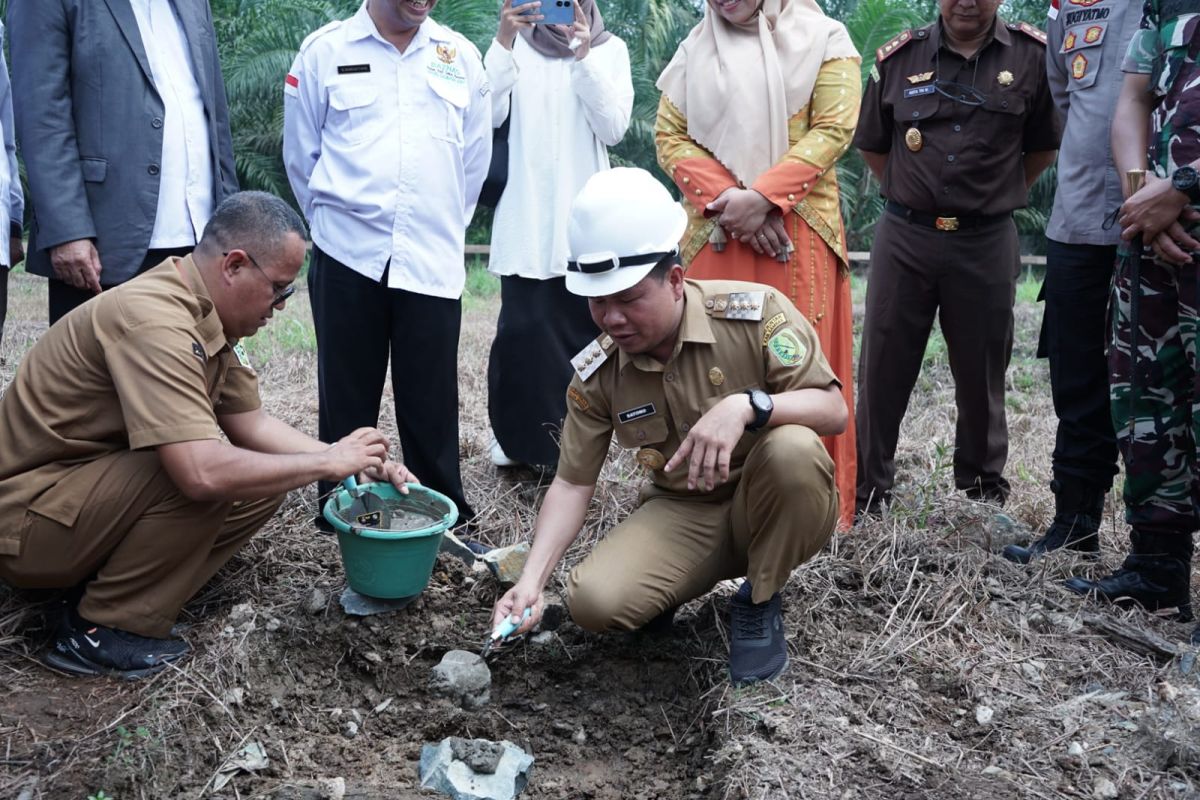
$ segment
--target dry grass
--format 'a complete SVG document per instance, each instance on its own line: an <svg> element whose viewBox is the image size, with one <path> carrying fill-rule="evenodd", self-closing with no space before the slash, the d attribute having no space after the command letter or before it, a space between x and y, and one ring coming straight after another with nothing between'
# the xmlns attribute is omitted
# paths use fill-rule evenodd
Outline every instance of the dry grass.
<svg viewBox="0 0 1200 800"><path fill-rule="evenodd" d="M656 758L677 759L692 746L695 781L659 786L648 779L638 797L857 798L1169 798L1200 796L1200 689L1185 640L1191 628L1135 612L1116 613L1069 595L1059 585L1065 575L1115 566L1126 536L1111 501L1102 566L1055 558L1031 569L1010 565L996 554L1015 534L993 521L993 511L953 492L949 464L953 433L952 387L943 349L933 343L903 433L897 503L888 516L836 537L827 552L795 573L785 598L793 667L772 685L734 691L723 678L724 628L719 611L726 588L684 610L688 639L668 645L687 666L680 683L696 689L682 707L645 707L647 729L660 727L671 747ZM263 633L283 624L296 648L329 648L328 630L304 621L313 588L341 583L336 544L307 527L314 501L310 490L295 495L282 512L186 611L198 653L178 668L139 685L69 681L46 673L34 660L47 635L37 597L0 589L0 742L0 797L81 797L103 788L114 797L202 796L224 758L252 739L273 741L271 776L249 785L254 796L267 796L285 782L314 777L305 737L339 691L365 692L364 708L379 708L383 681L347 689L345 672L335 668L301 706L254 707L235 692L271 670L293 684L313 681L313 669L273 661ZM498 546L526 537L544 486L500 477L487 461L485 360L494 322L495 300L470 303L461 344L461 454L468 493L477 507L482 536ZM1012 518L1033 529L1046 525L1052 509L1047 483L1054 424L1044 363L1032 360L1040 309L1024 303L1018 310L1018 341L1010 375ZM251 346L269 410L310 432L316 421L315 359L305 343L303 292L276 329L285 333ZM401 673L440 637L472 641L496 587L446 569L454 580L432 586L427 608L454 607L456 619L429 619L429 640L413 641L396 668ZM44 290L41 281L14 274L9 324L0 353L0 386L10 378L16 361L43 330ZM614 453L605 469L584 537L567 555L573 563L596 537L629 511L639 476L628 455ZM608 650L564 635L562 659L602 671ZM381 766L361 755L341 755L341 774L373 780ZM326 655L332 664L372 668L352 643ZM574 798L570 783L543 787L536 777L527 796ZM1121 642L1115 619L1151 643L1149 654ZM382 427L392 428L388 398ZM234 786L221 796L246 796ZM653 759L640 768L654 776Z"/></svg>

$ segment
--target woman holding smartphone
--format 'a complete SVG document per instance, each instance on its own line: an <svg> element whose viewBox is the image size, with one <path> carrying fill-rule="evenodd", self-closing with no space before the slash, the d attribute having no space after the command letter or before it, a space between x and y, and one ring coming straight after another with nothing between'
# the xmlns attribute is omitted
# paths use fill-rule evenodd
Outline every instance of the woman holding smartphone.
<svg viewBox="0 0 1200 800"><path fill-rule="evenodd" d="M682 43L657 83L662 93L656 125L658 163L679 187L690 222L680 246L689 278L745 280L768 284L789 298L817 330L825 355L840 381L853 418L852 314L847 254L834 165L850 144L858 116L861 88L859 55L842 24L826 17L813 0L709 0L705 16ZM852 525L855 494L855 440L852 420L847 432L824 441L835 463L843 526Z"/></svg>
<svg viewBox="0 0 1200 800"><path fill-rule="evenodd" d="M498 128L509 118L508 182L494 212L489 270L501 278L502 305L489 361L489 413L494 435L489 454L497 466L524 464L553 468L558 460L558 434L565 411L566 392L572 373L570 359L598 335L585 299L566 292L564 279L568 257L566 228L571 201L593 173L610 168L607 148L620 142L629 124L634 96L627 45L606 29L595 0L572 0L573 25L544 24L544 8L557 0L536 0L513 7L513 0L503 0L497 34L483 59L493 93L493 126Z"/></svg>

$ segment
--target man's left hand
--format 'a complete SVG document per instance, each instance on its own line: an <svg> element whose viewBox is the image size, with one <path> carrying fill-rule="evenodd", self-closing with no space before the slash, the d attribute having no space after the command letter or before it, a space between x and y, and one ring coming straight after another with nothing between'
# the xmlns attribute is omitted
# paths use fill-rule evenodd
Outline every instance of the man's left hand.
<svg viewBox="0 0 1200 800"><path fill-rule="evenodd" d="M368 480L379 482L389 482L404 495L408 493L407 483L421 483L402 463L389 460L383 463L380 467L367 469L363 474Z"/></svg>
<svg viewBox="0 0 1200 800"><path fill-rule="evenodd" d="M1188 197L1174 188L1170 180L1147 174L1145 186L1126 200L1120 210L1118 221L1122 228L1121 237L1128 242L1138 235L1142 235L1145 242L1151 243L1173 223L1177 221L1188 203Z"/></svg>
<svg viewBox="0 0 1200 800"><path fill-rule="evenodd" d="M745 431L747 424L753 421L753 410L745 393L727 396L701 417L691 429L683 442L664 468L669 473L687 459L689 463L687 487L693 491L698 487L705 491L711 491L728 481L731 455Z"/></svg>

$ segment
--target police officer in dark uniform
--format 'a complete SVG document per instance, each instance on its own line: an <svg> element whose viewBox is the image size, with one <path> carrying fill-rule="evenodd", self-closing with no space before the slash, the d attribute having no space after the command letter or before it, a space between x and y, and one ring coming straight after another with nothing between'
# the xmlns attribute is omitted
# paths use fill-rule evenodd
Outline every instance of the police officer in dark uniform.
<svg viewBox="0 0 1200 800"><path fill-rule="evenodd" d="M1008 452L1004 400L1005 373L1011 354L1015 287L1020 265L1013 210L1026 205L1028 188L1054 159L1062 129L1046 80L1043 32L1025 23L1007 23L995 15L1001 0L940 0L940 19L924 28L903 31L880 48L863 101L855 143L881 184L888 205L875 230L859 369L857 508L870 513L891 496L900 423L919 372L935 312L939 317L956 386L957 423L953 464L955 484L972 498L1004 503L1010 487L1002 475Z"/></svg>

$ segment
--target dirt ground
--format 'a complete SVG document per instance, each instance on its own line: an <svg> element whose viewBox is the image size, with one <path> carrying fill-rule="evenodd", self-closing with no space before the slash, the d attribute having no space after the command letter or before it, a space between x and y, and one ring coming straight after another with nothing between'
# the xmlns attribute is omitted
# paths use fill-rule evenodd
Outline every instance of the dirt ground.
<svg viewBox="0 0 1200 800"><path fill-rule="evenodd" d="M194 657L148 681L70 680L37 664L58 607L56 597L0 589L0 798L270 798L295 800L431 797L417 786L420 745L453 736L507 739L535 755L529 798L1200 798L1200 690L1187 625L1083 602L1058 586L1070 574L1111 569L1123 554L1126 533L1111 503L1102 563L1053 558L1034 568L1015 567L996 555L1002 546L1046 524L1053 510L1047 484L1054 423L1044 363L1032 360L1040 309L1021 304L1010 388L1012 525L954 492L950 474L953 422L952 383L943 350L934 342L903 433L898 504L886 517L837 536L825 553L795 572L784 598L792 667L771 684L735 692L725 679L727 585L685 607L669 635L590 636L566 621L543 641L514 643L493 662L492 702L481 711L464 711L428 690L431 669L448 649L479 649L498 588L494 578L443 555L423 597L402 611L368 619L347 618L336 601L344 581L335 541L310 527L314 496L297 493L264 531L184 612ZM468 302L462 343L461 456L483 537L499 546L526 538L543 488L533 474L500 474L487 460L485 368L497 303L487 298ZM316 427L315 368L303 291L264 340L250 343L268 410L306 430ZM0 359L0 386L8 382L21 355L44 329L43 283L17 272ZM585 534L568 555L569 564L630 507L641 477L629 457L614 453L605 469ZM255 743L266 753L266 764L215 789L224 764Z"/></svg>

